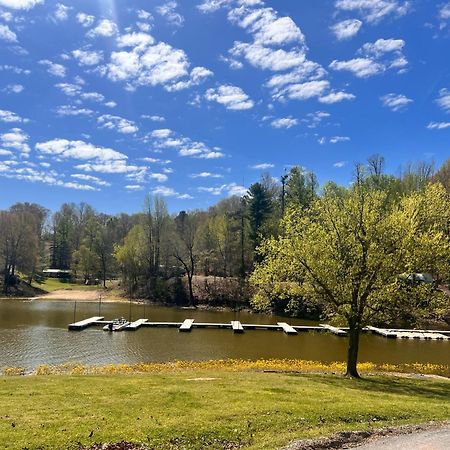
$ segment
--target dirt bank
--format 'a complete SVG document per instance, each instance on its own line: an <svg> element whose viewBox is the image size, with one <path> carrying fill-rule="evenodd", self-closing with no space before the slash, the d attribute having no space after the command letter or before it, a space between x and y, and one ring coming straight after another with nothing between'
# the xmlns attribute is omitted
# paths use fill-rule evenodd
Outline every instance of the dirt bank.
<svg viewBox="0 0 450 450"><path fill-rule="evenodd" d="M95 290L88 290L64 289L60 289L37 297L30 298L30 300L62 300L82 302L98 302L101 297L101 302L124 302L128 301L128 300L112 293L101 289Z"/></svg>

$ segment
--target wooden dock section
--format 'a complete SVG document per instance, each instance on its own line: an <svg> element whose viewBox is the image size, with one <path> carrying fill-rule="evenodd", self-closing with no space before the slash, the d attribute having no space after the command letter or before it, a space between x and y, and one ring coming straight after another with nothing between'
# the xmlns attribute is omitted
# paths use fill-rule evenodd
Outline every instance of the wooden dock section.
<svg viewBox="0 0 450 450"><path fill-rule="evenodd" d="M347 336L347 332L346 331L336 327L326 324L320 324L320 327L338 336L343 337Z"/></svg>
<svg viewBox="0 0 450 450"><path fill-rule="evenodd" d="M366 329L373 332L373 333L378 334L387 338L393 338L393 339L398 337L396 332L392 330L386 329L382 329L375 327L371 326L367 326Z"/></svg>
<svg viewBox="0 0 450 450"><path fill-rule="evenodd" d="M101 321L105 318L102 316L93 316L95 317L88 318L68 325L68 329L72 331L75 331L82 330L92 325L95 325L97 321Z"/></svg>
<svg viewBox="0 0 450 450"><path fill-rule="evenodd" d="M279 322L276 324L281 327L284 332L285 333L289 335L295 334L299 333L293 327L285 322Z"/></svg>
<svg viewBox="0 0 450 450"><path fill-rule="evenodd" d="M147 322L148 319L139 319L135 321L128 324L125 328L125 330L135 331L136 330L140 327Z"/></svg>
<svg viewBox="0 0 450 450"><path fill-rule="evenodd" d="M244 331L244 329L240 321L231 321L231 326L234 333L243 333Z"/></svg>
<svg viewBox="0 0 450 450"><path fill-rule="evenodd" d="M190 332L192 328L193 322L194 324L194 319L185 319L184 321L179 328L179 331L182 332Z"/></svg>
<svg viewBox="0 0 450 450"><path fill-rule="evenodd" d="M144 327L149 327L156 328L160 327L169 328L176 328L181 332L190 332L193 328L206 329L210 328L231 330L235 333L242 333L246 330L259 330L282 331L289 335L295 335L299 332L330 332L338 336L344 337L348 335L348 328L343 327L339 328L326 324L321 324L318 326L290 325L285 322L277 322L277 324L270 324L242 323L236 320L222 323L210 322L197 322L193 319L186 319L182 322L152 322L148 319L139 319L132 322L124 321L119 327L115 326L113 331L127 330L132 331ZM386 338L399 339L406 339L450 341L450 330L426 330L404 329L389 329L367 326L361 331L377 334ZM68 330L83 330L92 326L103 326L106 331L110 330L109 326L116 322L111 320L104 320L104 317L94 316L68 325Z"/></svg>

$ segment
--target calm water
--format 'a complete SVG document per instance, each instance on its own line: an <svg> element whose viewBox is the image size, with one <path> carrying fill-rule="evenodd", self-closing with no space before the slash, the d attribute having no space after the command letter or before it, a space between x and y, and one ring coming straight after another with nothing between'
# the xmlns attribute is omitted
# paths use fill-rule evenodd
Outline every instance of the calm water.
<svg viewBox="0 0 450 450"><path fill-rule="evenodd" d="M0 367L17 366L32 368L43 363L54 364L71 361L91 364L124 363L155 361L171 361L179 359L201 360L227 358L294 358L325 361L346 360L346 339L325 333L300 333L296 336L288 336L279 331L248 331L241 335L235 335L229 330L207 329L195 329L190 333L179 333L176 329L158 328L142 328L135 332L107 333L96 327L79 332L68 332L67 326L74 318L73 302L0 300ZM405 340L391 340L371 335L362 335L360 361L396 363L406 363L410 362L450 364L450 342ZM244 323L274 323L285 320L293 324L314 324L306 321L245 313L198 311L146 306L146 317L156 321L181 321L187 317L206 322L224 322L236 319ZM108 303L101 306L101 315L108 319L122 316L128 317L130 307L126 304ZM98 303L77 303L77 320L98 314ZM132 305L132 318L136 319L144 316L143 305Z"/></svg>

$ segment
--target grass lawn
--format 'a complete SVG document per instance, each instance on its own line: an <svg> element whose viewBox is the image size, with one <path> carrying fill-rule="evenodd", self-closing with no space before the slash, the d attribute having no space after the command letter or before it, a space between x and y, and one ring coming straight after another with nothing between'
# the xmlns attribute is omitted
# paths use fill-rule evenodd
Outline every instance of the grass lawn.
<svg viewBox="0 0 450 450"><path fill-rule="evenodd" d="M94 285L87 285L75 283L68 282L64 282L59 279L55 278L46 278L43 282L39 282L33 281L32 286L43 290L47 292L52 292L56 290L64 289L77 290L97 290L103 288L102 284L96 286ZM108 281L107 284L108 287Z"/></svg>
<svg viewBox="0 0 450 450"><path fill-rule="evenodd" d="M286 444L293 439L323 436L345 430L364 430L376 427L450 419L450 381L443 379L398 378L387 376L368 377L364 380L351 380L331 375L214 370L187 370L176 372L153 374L111 375L55 375L16 377L0 376L0 441L4 449L56 449L77 448L78 443L85 444L125 441L142 442L155 449L245 448L252 449L273 449Z"/></svg>

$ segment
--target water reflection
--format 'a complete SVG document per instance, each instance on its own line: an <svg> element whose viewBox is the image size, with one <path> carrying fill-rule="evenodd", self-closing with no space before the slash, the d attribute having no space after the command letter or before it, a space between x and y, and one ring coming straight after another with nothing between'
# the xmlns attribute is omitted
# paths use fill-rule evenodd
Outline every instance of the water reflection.
<svg viewBox="0 0 450 450"><path fill-rule="evenodd" d="M99 328L93 328L78 332L67 332L67 325L74 320L74 303L61 301L35 301L1 300L0 305L0 367L19 366L30 368L46 363L80 362L90 364L129 363L151 361L170 361L178 359L203 360L225 358L295 358L325 361L346 360L346 339L325 333L304 332L296 336L288 336L279 331L248 331L241 335L234 334L229 330L207 329L195 329L190 333L178 333L177 329L155 328L142 328L135 332L105 333ZM371 335L362 335L360 360L381 363L425 363L450 364L450 342L406 340L391 340ZM203 322L227 322L235 319L245 323L276 323L287 318L246 313L189 310L146 306L146 317L156 321L180 321L190 317ZM105 303L101 307L101 314L108 318L123 316L129 318L129 304ZM98 315L98 304L77 302L76 320ZM132 305L132 319L144 317L143 305ZM289 323L299 325L316 323L293 319Z"/></svg>

